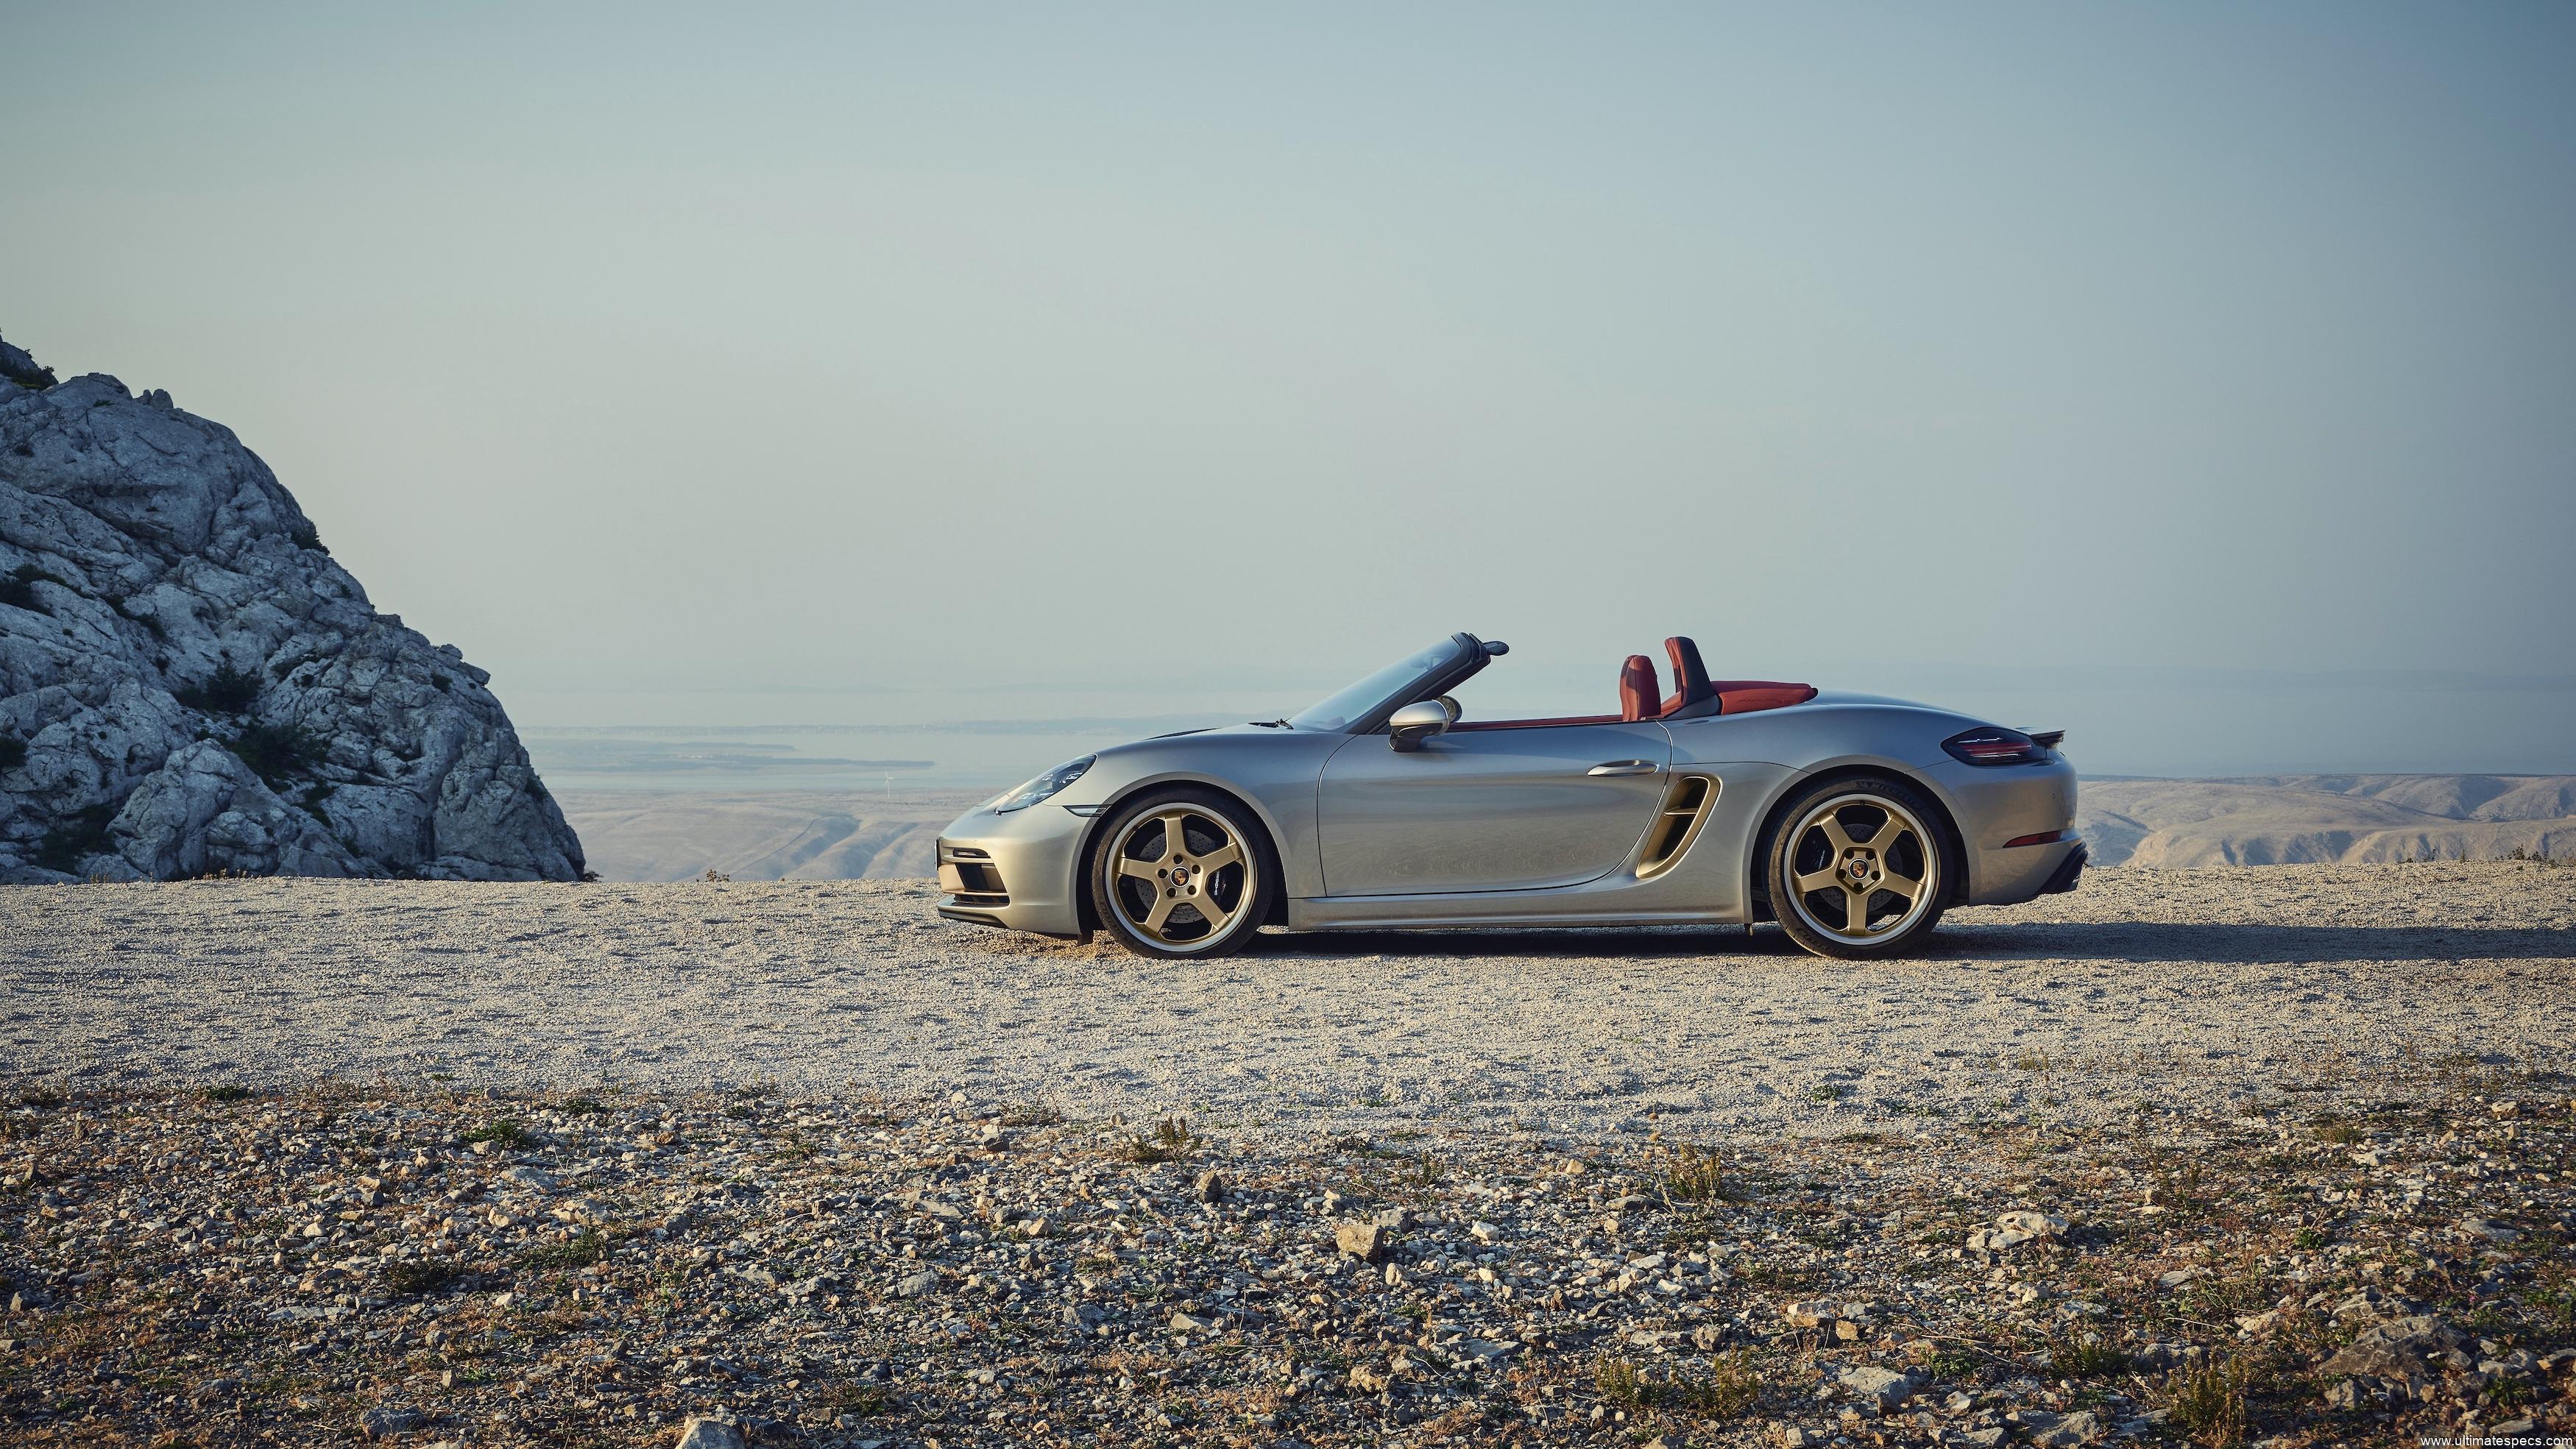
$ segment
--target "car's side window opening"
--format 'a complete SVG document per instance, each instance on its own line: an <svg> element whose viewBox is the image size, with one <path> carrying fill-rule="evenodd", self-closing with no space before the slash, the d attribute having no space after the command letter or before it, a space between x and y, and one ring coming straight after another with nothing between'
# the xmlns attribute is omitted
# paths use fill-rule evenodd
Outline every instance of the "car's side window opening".
<svg viewBox="0 0 2576 1449"><path fill-rule="evenodd" d="M1614 697L1616 712L1530 717L1479 718L1470 700L1464 717L1452 726L1465 731L1662 721L1673 722L1747 713L1804 703L1816 697L1818 691L1806 684L1764 680L1712 680L1694 642L1683 635L1664 640L1664 651L1669 663L1669 686L1653 658L1644 654L1633 654L1618 663Z"/></svg>
<svg viewBox="0 0 2576 1449"><path fill-rule="evenodd" d="M1541 716L1504 716L1483 717L1474 700L1475 681L1456 691L1462 715L1451 727L1457 731L1497 730L1615 724L1652 717L1642 713L1642 701L1658 698L1651 679L1634 674L1635 658L1621 663L1614 699L1619 709L1597 713L1570 713ZM1578 707L1590 700L1576 701Z"/></svg>

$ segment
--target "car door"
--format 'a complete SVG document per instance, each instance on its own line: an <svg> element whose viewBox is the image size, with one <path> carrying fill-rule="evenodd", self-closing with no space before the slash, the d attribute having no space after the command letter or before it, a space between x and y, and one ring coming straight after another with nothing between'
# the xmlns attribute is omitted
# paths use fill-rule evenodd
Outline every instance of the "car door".
<svg viewBox="0 0 2576 1449"><path fill-rule="evenodd" d="M1663 795L1671 754L1670 737L1658 723L1642 722L1451 730L1412 752L1395 752L1384 733L1357 736L1328 760L1318 782L1318 833L1327 895L1334 896L1543 889L1596 880L1624 862L1646 830Z"/></svg>

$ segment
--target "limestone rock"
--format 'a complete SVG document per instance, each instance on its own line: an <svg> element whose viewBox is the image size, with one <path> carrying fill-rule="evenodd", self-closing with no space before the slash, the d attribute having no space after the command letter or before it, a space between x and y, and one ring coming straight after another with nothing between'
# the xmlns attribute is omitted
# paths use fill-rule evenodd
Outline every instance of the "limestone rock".
<svg viewBox="0 0 2576 1449"><path fill-rule="evenodd" d="M367 1410L361 1417L361 1434L369 1440L378 1440L417 1430L426 1422L425 1415L417 1408L394 1406L380 1406Z"/></svg>
<svg viewBox="0 0 2576 1449"><path fill-rule="evenodd" d="M1817 1300L1792 1302L1782 1306L1781 1313L1784 1320L1793 1328L1808 1329L1830 1329L1841 1314L1842 1305L1835 1302Z"/></svg>
<svg viewBox="0 0 2576 1449"><path fill-rule="evenodd" d="M745 1449L745 1439L736 1425L723 1419L693 1416L685 1421L675 1449Z"/></svg>
<svg viewBox="0 0 2576 1449"><path fill-rule="evenodd" d="M2071 1449L2094 1442L2103 1436L2104 1429L2099 1419L2090 1411L2078 1411L2060 1416L2035 1413L2024 1415L2024 1427L2035 1449Z"/></svg>
<svg viewBox="0 0 2576 1449"><path fill-rule="evenodd" d="M1862 1365L1843 1370L1838 1377L1837 1383L1847 1393L1855 1397L1875 1400L1883 1410L1901 1404L1915 1393L1916 1384L1910 1375L1878 1366Z"/></svg>
<svg viewBox="0 0 2576 1449"><path fill-rule="evenodd" d="M2316 1370L2324 1378L2342 1375L2403 1381L2423 1375L2434 1359L2462 1369L2468 1366L2462 1334L2431 1315L2418 1315L2383 1321L2366 1329Z"/></svg>
<svg viewBox="0 0 2576 1449"><path fill-rule="evenodd" d="M374 607L268 468L226 429L97 373L57 384L21 350L0 343L0 882L168 878L220 873L570 881L583 873L581 845L537 777L485 673Z"/></svg>
<svg viewBox="0 0 2576 1449"><path fill-rule="evenodd" d="M2069 1226L2068 1221L2060 1216L2024 1210L2001 1213L1995 1221L1997 1230L2016 1232L2032 1238L2046 1238L2063 1237Z"/></svg>
<svg viewBox="0 0 2576 1449"><path fill-rule="evenodd" d="M1971 1249L2001 1253L2029 1242L2063 1238L2070 1224L2062 1217L2030 1211L2011 1211L1998 1216L1992 1229L1979 1231L1970 1237L1968 1245Z"/></svg>

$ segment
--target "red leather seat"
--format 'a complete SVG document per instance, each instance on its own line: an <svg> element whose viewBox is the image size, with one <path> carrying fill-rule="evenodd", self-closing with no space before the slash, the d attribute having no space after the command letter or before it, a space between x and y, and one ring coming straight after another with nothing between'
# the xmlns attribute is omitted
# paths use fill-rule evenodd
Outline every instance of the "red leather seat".
<svg viewBox="0 0 2576 1449"><path fill-rule="evenodd" d="M1652 661L1645 655L1630 655L1623 665L1620 681L1622 720L1630 722L1660 718L1663 710L1657 672Z"/></svg>
<svg viewBox="0 0 2576 1449"><path fill-rule="evenodd" d="M1700 717L1712 714L1733 715L1800 704L1817 697L1818 690L1804 683L1755 680L1710 681L1694 641L1677 635L1664 641L1671 661L1676 694L1663 701L1660 718Z"/></svg>
<svg viewBox="0 0 2576 1449"><path fill-rule="evenodd" d="M1647 655L1630 655L1622 666L1620 678L1621 714L1489 721L1460 721L1451 727L1456 731L1523 729L1699 717L1714 714L1736 714L1806 702L1818 693L1812 686L1761 681L1708 681L1694 644L1686 638L1667 639L1667 649L1673 660L1678 691L1669 701L1662 697L1657 668Z"/></svg>

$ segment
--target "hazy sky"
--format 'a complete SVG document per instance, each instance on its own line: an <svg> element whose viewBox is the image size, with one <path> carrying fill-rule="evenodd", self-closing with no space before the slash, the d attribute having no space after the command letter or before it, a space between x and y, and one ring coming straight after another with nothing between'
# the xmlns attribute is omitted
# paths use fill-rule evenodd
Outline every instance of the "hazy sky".
<svg viewBox="0 0 2576 1449"><path fill-rule="evenodd" d="M0 6L0 330L66 375L100 369L231 426L276 469L379 604L485 665L522 719L864 717L986 688L989 715L1227 700L1284 710L1425 638L1460 627L1512 640L1532 706L1609 708L1619 656L1688 631L1718 670L2015 705L2130 748L2078 760L2098 768L2576 768L2576 590L2576 6L2313 6L1036 7ZM2272 743L2242 758L2154 752L2220 724ZM2456 732L2424 688L2479 675Z"/></svg>

